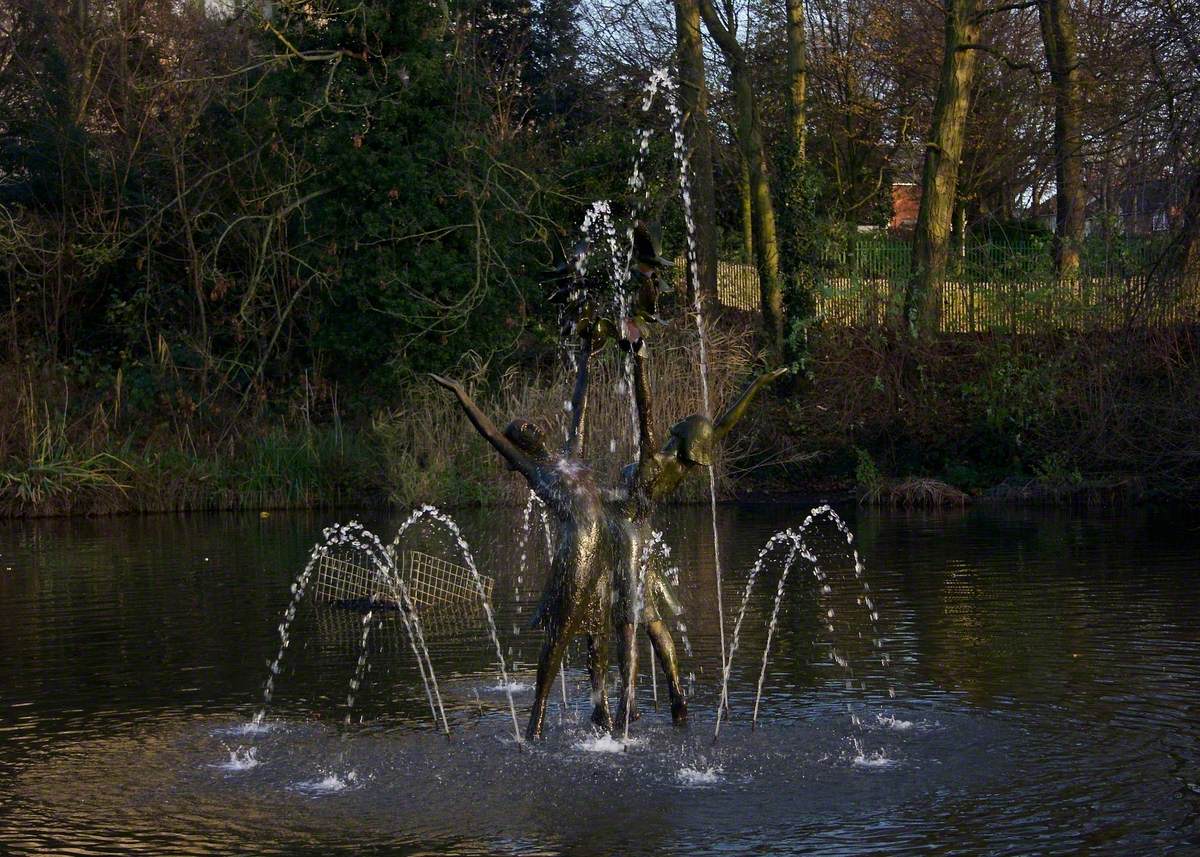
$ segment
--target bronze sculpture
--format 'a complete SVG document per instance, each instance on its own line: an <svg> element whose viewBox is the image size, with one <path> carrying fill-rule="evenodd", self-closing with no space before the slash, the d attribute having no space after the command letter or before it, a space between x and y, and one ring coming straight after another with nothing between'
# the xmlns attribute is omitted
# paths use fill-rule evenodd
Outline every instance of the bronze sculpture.
<svg viewBox="0 0 1200 857"><path fill-rule="evenodd" d="M681 686L674 642L662 616L664 606L678 614L674 598L659 569L642 554L651 532L650 521L655 505L675 491L689 472L712 464L711 450L736 426L764 386L788 371L782 368L760 375L714 423L699 413L679 421L670 428L668 441L655 453L651 396L646 376L646 345L640 338L626 346L632 354L634 393L640 433L639 460L623 469L623 489L609 505L616 520L618 555L614 576L614 622L618 635L618 659L622 676L622 693L616 721L637 720L636 704L637 652L635 634L639 586L641 591L641 618L666 678L673 722L680 724L687 720L687 703ZM637 334L636 326L630 326L631 333Z"/></svg>
<svg viewBox="0 0 1200 857"><path fill-rule="evenodd" d="M539 657L534 704L525 735L530 740L541 736L549 693L571 639L578 634L587 635L588 665L595 705L591 721L604 728L612 728L606 692L610 622L608 599L613 548L611 530L606 521L601 496L588 467L578 458L583 442L588 376L587 367L593 339L585 335L579 354L579 369L572 401L572 422L561 455L553 455L546 449L544 433L531 419L513 419L501 434L457 383L433 374L435 381L454 392L475 429L506 459L510 468L519 472L557 520L556 548L549 579L533 624L544 628L546 637Z"/></svg>
<svg viewBox="0 0 1200 857"><path fill-rule="evenodd" d="M619 631L618 649L623 689L617 722L638 718L634 707L637 667L635 628L640 617L667 678L673 722L686 723L687 711L673 639L663 617L666 610L678 614L678 605L655 563L645 556L654 505L675 491L689 471L711 465L711 449L738 423L762 388L786 371L782 369L760 375L714 423L702 415L692 415L671 426L667 442L655 453L652 408L646 374L646 348L639 325L657 321L657 298L663 286L660 270L670 262L661 256L644 223L635 227L631 276L638 287L628 316L617 324L599 315L604 281L586 275L584 263L591 246L584 240L573 249L574 256L558 266L549 279L556 290L549 300L561 305L561 333L580 336L568 438L559 456L549 453L542 428L529 419L515 419L500 433L458 383L432 374L435 381L453 392L476 429L526 481L558 521L556 547L547 584L533 624L544 629L546 636L539 658L534 704L525 737L541 737L549 692L571 638L582 633L588 638L588 666L594 702L592 722L608 730L613 726L606 694L609 636L615 623ZM622 488L604 493L598 489L591 471L581 459L584 444L590 357L609 338L631 354L634 396L639 430L638 459L622 471Z"/></svg>

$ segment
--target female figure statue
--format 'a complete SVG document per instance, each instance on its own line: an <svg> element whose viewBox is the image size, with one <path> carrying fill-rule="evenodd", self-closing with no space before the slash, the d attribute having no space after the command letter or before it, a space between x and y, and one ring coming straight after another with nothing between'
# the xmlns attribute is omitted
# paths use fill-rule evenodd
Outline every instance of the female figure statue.
<svg viewBox="0 0 1200 857"><path fill-rule="evenodd" d="M611 630L608 598L613 551L611 529L606 523L602 500L590 470L579 458L584 430L591 336L585 335L580 349L578 374L572 401L572 420L562 454L554 455L547 451L543 429L529 419L514 419L501 433L478 408L459 383L434 375L434 380L454 393L476 430L504 457L510 468L519 471L557 521L556 551L552 561L551 571L534 624L545 629L545 639L539 658L534 704L526 732L527 739L541 737L548 696L570 640L578 634L587 634L589 670L595 706L591 721L607 729L612 727L605 688L608 659L608 640Z"/></svg>
<svg viewBox="0 0 1200 857"><path fill-rule="evenodd" d="M638 337L625 345L632 354L634 391L640 433L639 458L623 470L624 485L610 504L619 552L613 582L614 620L618 636L618 658L622 676L622 695L616 722L637 719L635 704L637 657L635 632L639 577L641 581L641 618L667 680L673 722L680 724L687 720L687 705L680 681L673 639L663 619L663 606L678 614L679 608L654 562L643 563L643 550L651 535L650 518L656 504L676 490L688 472L712 464L711 451L739 422L764 386L787 372L784 367L758 376L714 423L701 414L691 415L671 426L666 443L656 453L652 406L645 366L646 344ZM626 324L631 340L637 335L636 324Z"/></svg>

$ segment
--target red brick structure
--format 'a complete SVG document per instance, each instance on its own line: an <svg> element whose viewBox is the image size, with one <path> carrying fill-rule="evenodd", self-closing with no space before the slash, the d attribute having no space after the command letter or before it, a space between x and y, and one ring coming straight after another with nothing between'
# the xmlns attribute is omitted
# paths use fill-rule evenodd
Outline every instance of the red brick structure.
<svg viewBox="0 0 1200 857"><path fill-rule="evenodd" d="M921 198L921 190L918 184L910 182L897 182L892 184L892 213L888 225L889 232L901 235L910 235L915 227L918 216Z"/></svg>

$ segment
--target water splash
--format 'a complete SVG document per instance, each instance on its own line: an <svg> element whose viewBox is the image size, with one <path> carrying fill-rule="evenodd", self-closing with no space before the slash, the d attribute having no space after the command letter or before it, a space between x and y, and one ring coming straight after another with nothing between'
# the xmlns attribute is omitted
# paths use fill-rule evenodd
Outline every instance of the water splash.
<svg viewBox="0 0 1200 857"><path fill-rule="evenodd" d="M858 605L863 607L867 619L870 625L872 644L881 666L886 667L890 665L891 658L885 649L883 639L878 631L879 614L871 594L870 586L865 577L865 567L854 545L854 536L845 522L828 504L815 508L806 520L804 526L809 526L816 517L824 516L831 520L845 539L853 561L853 570L855 579L858 583L861 591L856 600ZM889 686L888 691L891 697L895 696L894 687Z"/></svg>
<svg viewBox="0 0 1200 857"><path fill-rule="evenodd" d="M533 690L533 686L531 683L514 680L504 684L496 684L488 687L487 690L494 692L525 693Z"/></svg>
<svg viewBox="0 0 1200 857"><path fill-rule="evenodd" d="M778 582L774 604L768 627L768 631L762 657L760 675L758 680L752 717L752 727L756 726L771 645L777 625L785 586L797 553L812 564L815 576L821 581L821 573L818 567L816 558L807 548L803 540L792 535L791 546Z"/></svg>
<svg viewBox="0 0 1200 857"><path fill-rule="evenodd" d="M411 525L422 518L428 518L440 522L447 530L455 541L474 580L497 657L501 683L507 687L510 683L502 647L499 638L491 605L487 598L482 578L476 566L473 555L456 522L434 506L426 504L415 510L399 529L393 543L393 556L402 536ZM519 744L523 742L516 716L515 705L511 690L505 690L512 720L515 740Z"/></svg>
<svg viewBox="0 0 1200 857"><path fill-rule="evenodd" d="M276 724L268 722L255 722L252 720L248 722L240 723L234 726L219 729L214 731L213 735L236 736L234 737L251 736L265 734L272 731L276 728Z"/></svg>
<svg viewBox="0 0 1200 857"><path fill-rule="evenodd" d="M628 315L629 296L627 288L633 256L633 226L626 228L626 251L621 254L611 203L607 200L597 200L592 203L585 214L581 229L589 248L593 245L605 248L610 264L609 286L613 308L618 323ZM635 448L640 446L640 429L633 391L631 357L627 354L622 361L622 380L617 381L617 394L627 398ZM636 190L646 185L640 171L649 146L650 131L642 131L629 185L631 189ZM587 273L590 249L585 249L575 260L577 279L582 284ZM574 349L566 348L574 372L578 367ZM648 190L635 208L635 216L644 204ZM615 438L611 445L615 448Z"/></svg>
<svg viewBox="0 0 1200 857"><path fill-rule="evenodd" d="M797 537L793 530L789 529L773 534L759 551L757 559L750 571L732 636L729 650L723 658L721 692L717 710L714 737L714 742L719 736L723 713L728 705L728 683L734 657L739 645L741 630L750 596L754 584L768 557L777 546L794 541Z"/></svg>
<svg viewBox="0 0 1200 857"><path fill-rule="evenodd" d="M881 727L895 731L900 731L904 732L913 730L918 724L914 721L904 720L892 715L885 715L879 712L875 718L877 722Z"/></svg>
<svg viewBox="0 0 1200 857"><path fill-rule="evenodd" d="M648 201L649 187L644 174L644 166L654 131L648 127L639 130L635 138L637 149L627 186L635 200L632 220L625 233L626 249L623 259L619 253L611 203L607 199L593 202L585 214L581 229L588 243L575 260L576 272L580 284L584 281L591 242L595 239L597 246L605 246L611 261L614 307L620 320L628 316L628 298L627 289L634 250L634 223ZM687 271L693 283L698 283L698 246L690 183L690 155L687 149L683 113L678 102L678 85L666 67L652 71L645 87L641 107L643 115L649 113L660 94L670 116L673 151L678 167L678 181L685 222L687 243L686 261ZM722 672L726 664L725 627L722 590L719 530L717 520L715 472L709 467L709 491ZM709 377L709 361L700 287L694 288L694 313L700 353L699 373L704 415L712 419ZM635 450L640 453L641 439L633 386L631 355L626 355L622 365L623 380L618 383L618 395L628 395ZM573 349L569 351L573 365L577 369ZM616 447L613 439L609 449Z"/></svg>
<svg viewBox="0 0 1200 857"><path fill-rule="evenodd" d="M362 632L360 642L360 652L358 657L354 674L351 679L346 703L347 711L344 721L347 725L351 725L354 704L356 695L360 687L365 674L369 654L368 641L374 622L374 610L372 609L365 614L362 621Z"/></svg>
<svg viewBox="0 0 1200 857"><path fill-rule="evenodd" d="M683 645L686 656L690 658L693 654L692 648L688 634L688 628L681 612L676 618L676 629L680 636L681 645ZM680 568L676 565L667 565L664 572L671 586L678 592L681 586L680 579Z"/></svg>
<svg viewBox="0 0 1200 857"><path fill-rule="evenodd" d="M838 650L834 639L836 610L827 602L833 591L817 557L807 544L804 535L822 518L832 522L844 538L852 556L854 576L861 589L856 602L865 608L870 627L873 644L882 665L886 667L891 660L883 650L883 641L878 630L879 613L870 595L870 588L865 578L865 568L853 543L853 534L842 518L827 504L813 508L799 527L780 531L771 536L761 549L748 577L723 670L721 696L717 712L714 740L719 736L722 718L728 704L728 682L733 660L738 648L743 623L754 584L771 554L780 546L788 546L777 586L757 683L752 719L752 728L757 722L770 651L778 621L784 590L791 570L798 556L808 563L818 586L822 620L830 636L830 659L845 671L847 689L854 689L853 674L849 658ZM856 733L852 740L856 754L865 758L862 742L862 720L848 701L847 714ZM859 681L858 688L865 689L865 684ZM894 696L894 688L889 686L889 694Z"/></svg>
<svg viewBox="0 0 1200 857"><path fill-rule="evenodd" d="M897 764L896 760L890 758L881 750L871 753L865 753L861 747L855 746L856 755L852 758L852 763L855 767L876 770L890 768Z"/></svg>
<svg viewBox="0 0 1200 857"><path fill-rule="evenodd" d="M712 418L709 377L709 361L698 267L698 240L690 184L690 155L687 149L683 125L684 117L677 98L678 85L665 67L652 71L642 103L643 114L649 111L659 90L663 91L665 104L670 115L674 157L678 166L679 186L684 216L687 246L686 259L687 274L693 284L693 309L700 353L699 372L704 416ZM712 527L714 567L720 648L723 675L726 671L725 626L723 605L719 531L717 519L715 471L709 466L710 514ZM727 704L727 698L723 697L723 704Z"/></svg>
<svg viewBox="0 0 1200 857"><path fill-rule="evenodd" d="M528 562L528 550L532 527L532 514L535 504L538 499L536 494L531 488L528 492L526 504L523 510L521 535L519 541L519 557L514 586L514 596L515 612L518 616L523 612L522 595L522 587ZM519 635L518 623L514 623L513 628L514 635Z"/></svg>
<svg viewBox="0 0 1200 857"><path fill-rule="evenodd" d="M313 572L320 558L328 553L328 545L322 544L314 548L303 570L291 587L291 598L278 627L280 646L274 659L270 664L263 692L263 702L258 712L254 715L252 723L256 725L262 724L273 696L277 676L279 675L283 658L290 644L290 628Z"/></svg>
<svg viewBox="0 0 1200 857"><path fill-rule="evenodd" d="M852 561L853 578L860 590L855 602L862 608L870 628L870 637L874 653L881 666L887 669L891 659L884 647L884 642L878 628L879 614L871 594L870 586L865 576L865 566L854 544L854 536L847 524L827 503L813 509L801 527L806 530L819 518L824 518L832 522L846 542ZM860 679L856 686L853 668L848 657L839 653L836 647L831 644L830 657L844 672L846 689L866 691L866 683ZM859 756L868 757L864 749L864 731L863 716L856 712L852 703L846 701L847 714L854 731L851 740ZM834 615L831 607L825 610L828 633L834 635ZM832 589L821 576L823 594L828 595ZM895 698L895 687L889 682L887 687L888 697ZM848 576L843 575L843 582L849 584Z"/></svg>
<svg viewBox="0 0 1200 857"><path fill-rule="evenodd" d="M219 763L213 766L229 772L238 772L256 768L260 763L256 756L257 750L253 747L246 748L240 746L235 749L229 751L229 759L225 762Z"/></svg>
<svg viewBox="0 0 1200 857"><path fill-rule="evenodd" d="M401 607L399 614L405 626L431 710L435 725L440 714L443 731L449 735L449 729L435 673L425 640L419 617L408 594L407 587L397 570L395 547L385 548L378 536L353 520L343 528L356 536L350 543L371 561L378 577L387 588L395 603ZM406 528L407 524L402 526L400 532ZM409 523L415 518L410 516Z"/></svg>
<svg viewBox="0 0 1200 857"><path fill-rule="evenodd" d="M296 783L291 789L311 796L319 796L338 793L357 786L359 779L356 770L351 770L344 774L318 772L322 775L316 779Z"/></svg>
<svg viewBox="0 0 1200 857"><path fill-rule="evenodd" d="M660 531L653 531L643 545L640 552L637 573L637 582L633 607L633 646L629 653L631 673L636 674L637 660L638 628L645 600L645 581L649 563L656 554L668 560L670 556L670 548ZM630 680L624 689L625 695L623 736L625 741L629 740L629 728L632 708L635 700L635 682ZM650 660L653 662L653 653Z"/></svg>
<svg viewBox="0 0 1200 857"><path fill-rule="evenodd" d="M639 739L631 739L627 738L619 739L608 733L593 734L575 743L574 748L580 751L594 753L618 753L625 752L628 748L638 746L643 742Z"/></svg>
<svg viewBox="0 0 1200 857"><path fill-rule="evenodd" d="M426 692L435 724L440 713L443 729L448 733L449 729L432 665L418 618L412 610L406 587L396 571L393 553L386 550L376 536L356 521L326 527L322 532L322 540L312 550L304 568L291 587L291 598L279 626L280 646L275 657L270 663L264 688L262 705L251 721L253 727L263 727L267 709L273 698L277 678L280 674L283 659L289 647L291 627L314 571L320 560L336 547L350 547L370 562L379 581L386 586L402 609L398 612L404 623ZM361 682L360 670L365 670L365 663L367 625L364 629L363 648L354 682ZM352 695L357 686L352 683Z"/></svg>
<svg viewBox="0 0 1200 857"><path fill-rule="evenodd" d="M685 766L675 773L678 784L688 787L702 787L715 785L724 782L723 769L719 766L713 766L705 768Z"/></svg>
<svg viewBox="0 0 1200 857"><path fill-rule="evenodd" d="M532 533L532 514L535 507L539 510L543 532L548 565L553 562L554 538L548 514L544 503L533 490L529 489L522 517L522 527L519 545L520 553L514 588L515 615L519 617L523 611L522 588L529 561L529 550ZM563 702L562 713L568 709L568 697L566 671L566 659L565 654L560 669L560 682ZM520 621L515 621L512 626L513 636L519 636L521 632Z"/></svg>

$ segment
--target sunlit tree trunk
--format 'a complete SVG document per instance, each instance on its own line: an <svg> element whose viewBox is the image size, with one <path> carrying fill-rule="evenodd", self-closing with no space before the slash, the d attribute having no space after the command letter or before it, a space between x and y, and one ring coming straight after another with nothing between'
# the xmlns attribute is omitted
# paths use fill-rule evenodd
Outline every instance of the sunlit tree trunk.
<svg viewBox="0 0 1200 857"><path fill-rule="evenodd" d="M700 0L701 14L707 30L716 42L729 67L735 98L737 140L748 169L752 219L752 234L755 262L759 277L761 310L767 343L777 357L782 354L784 325L782 293L774 206L769 185L761 125L753 91L749 64L737 38L724 24L710 0Z"/></svg>
<svg viewBox="0 0 1200 857"><path fill-rule="evenodd" d="M706 86L698 0L675 0L679 78L679 103L685 117L686 144L690 153L690 185L697 242L697 277L702 303L716 307L717 299L716 273L717 259L717 244L711 135L708 120L708 95ZM688 301L693 300L696 284L688 280Z"/></svg>
<svg viewBox="0 0 1200 857"><path fill-rule="evenodd" d="M793 148L792 157L792 167L797 176L802 175L806 157L806 113L807 63L804 5L803 0L787 0L787 39L788 49L789 115Z"/></svg>
<svg viewBox="0 0 1200 857"><path fill-rule="evenodd" d="M1085 231L1086 203L1083 182L1080 78L1077 40L1068 0L1040 0L1038 8L1046 56L1051 78L1055 104L1054 144L1056 171L1056 194L1055 264L1060 278L1073 279L1079 275L1080 251Z"/></svg>
<svg viewBox="0 0 1200 857"><path fill-rule="evenodd" d="M978 43L980 27L977 17L979 0L947 0L943 62L926 150L922 183L922 196L913 240L910 272L904 295L904 313L910 333L913 337L936 330L940 291L946 267L971 88L975 73L978 51L969 47Z"/></svg>

